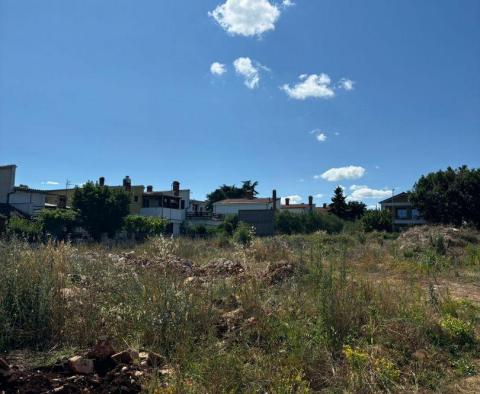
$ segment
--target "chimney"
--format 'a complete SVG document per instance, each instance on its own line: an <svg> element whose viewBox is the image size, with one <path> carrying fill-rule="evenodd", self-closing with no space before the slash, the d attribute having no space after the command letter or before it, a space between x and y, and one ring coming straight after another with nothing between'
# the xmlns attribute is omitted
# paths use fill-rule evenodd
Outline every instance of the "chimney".
<svg viewBox="0 0 480 394"><path fill-rule="evenodd" d="M312 211L313 209L313 196L309 196L308 199L309 210Z"/></svg>
<svg viewBox="0 0 480 394"><path fill-rule="evenodd" d="M277 200L277 193L275 189L273 191L272 189L272 194L273 206L273 210L276 210L277 208L276 204Z"/></svg>
<svg viewBox="0 0 480 394"><path fill-rule="evenodd" d="M323 208L326 209L327 207L327 203L323 203Z"/></svg>
<svg viewBox="0 0 480 394"><path fill-rule="evenodd" d="M288 206L290 205L290 198L286 197L288 198L285 198L285 205Z"/></svg>
<svg viewBox="0 0 480 394"><path fill-rule="evenodd" d="M153 191L153 187L152 185L148 185L147 188L147 193L152 193Z"/></svg>
<svg viewBox="0 0 480 394"><path fill-rule="evenodd" d="M125 190L125 191L130 192L131 190L131 180L129 176L127 174L123 180L123 186Z"/></svg>
<svg viewBox="0 0 480 394"><path fill-rule="evenodd" d="M173 181L172 185L172 189L174 194L174 196L178 197L180 194L180 183L177 181Z"/></svg>
<svg viewBox="0 0 480 394"><path fill-rule="evenodd" d="M99 178L99 186L102 186L102 188L105 184L105 176L104 178L103 176Z"/></svg>

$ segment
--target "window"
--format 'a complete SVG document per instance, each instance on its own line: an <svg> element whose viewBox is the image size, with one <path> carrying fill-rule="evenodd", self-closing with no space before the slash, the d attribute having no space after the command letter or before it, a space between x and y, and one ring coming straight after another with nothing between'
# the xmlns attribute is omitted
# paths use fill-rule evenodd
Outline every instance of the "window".
<svg viewBox="0 0 480 394"><path fill-rule="evenodd" d="M408 219L408 209L404 208L398 208L396 211L396 215L397 219Z"/></svg>
<svg viewBox="0 0 480 394"><path fill-rule="evenodd" d="M183 200L181 200L181 209L185 209L185 201Z"/></svg>
<svg viewBox="0 0 480 394"><path fill-rule="evenodd" d="M412 219L421 219L421 215L418 209L412 209Z"/></svg>
<svg viewBox="0 0 480 394"><path fill-rule="evenodd" d="M138 196L134 196L134 202L138 202Z"/></svg>

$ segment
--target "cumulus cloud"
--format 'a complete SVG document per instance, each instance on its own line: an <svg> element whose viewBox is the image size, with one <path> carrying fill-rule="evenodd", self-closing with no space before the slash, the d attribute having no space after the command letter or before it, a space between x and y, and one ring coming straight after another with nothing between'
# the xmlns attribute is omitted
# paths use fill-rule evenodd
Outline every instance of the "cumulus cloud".
<svg viewBox="0 0 480 394"><path fill-rule="evenodd" d="M309 75L303 74L299 76L300 82L292 86L288 84L284 84L281 88L289 97L298 100L304 100L308 98L321 98L325 99L334 97L335 93L333 88L331 85L331 78L326 74L322 73L317 75L315 74Z"/></svg>
<svg viewBox="0 0 480 394"><path fill-rule="evenodd" d="M344 78L342 78L339 82L338 84L339 88L349 91L353 90L355 82L350 79Z"/></svg>
<svg viewBox="0 0 480 394"><path fill-rule="evenodd" d="M208 13L224 30L233 35L252 36L259 36L268 31L275 29L275 25L280 16L281 12L278 6L267 0L226 0L223 4L219 5L212 11ZM283 1L284 6L291 6L291 1Z"/></svg>
<svg viewBox="0 0 480 394"><path fill-rule="evenodd" d="M293 1L289 0L283 0L282 3L283 6L286 7L294 6L296 4Z"/></svg>
<svg viewBox="0 0 480 394"><path fill-rule="evenodd" d="M320 142L325 142L327 139L327 137L325 133L321 132L316 135L316 139Z"/></svg>
<svg viewBox="0 0 480 394"><path fill-rule="evenodd" d="M297 204L301 202L302 202L302 197L298 195L289 195L291 196L287 196L281 197L281 203L284 204L285 204L285 199L288 198L290 199L290 204Z"/></svg>
<svg viewBox="0 0 480 394"><path fill-rule="evenodd" d="M333 182L346 179L349 180L358 179L364 176L365 170L363 167L350 165L350 166L336 168L332 168L326 171L320 175L315 175L313 179L322 179Z"/></svg>
<svg viewBox="0 0 480 394"><path fill-rule="evenodd" d="M391 191L383 189L373 189L363 185L361 186L353 185L349 188L354 191L348 197L349 200L377 199L386 198L391 196Z"/></svg>
<svg viewBox="0 0 480 394"><path fill-rule="evenodd" d="M319 194L315 194L314 197L317 198L322 198L325 196L321 193L317 193Z"/></svg>
<svg viewBox="0 0 480 394"><path fill-rule="evenodd" d="M44 185L58 185L61 183L54 181L43 181L45 182L40 182Z"/></svg>
<svg viewBox="0 0 480 394"><path fill-rule="evenodd" d="M247 57L240 57L233 62L235 70L238 74L244 77L244 82L246 86L250 89L254 89L258 87L260 80L260 75L259 68L261 67L256 67L253 63L251 59Z"/></svg>
<svg viewBox="0 0 480 394"><path fill-rule="evenodd" d="M210 71L213 75L217 75L220 76L227 72L225 64L224 64L217 62L213 62L210 67Z"/></svg>

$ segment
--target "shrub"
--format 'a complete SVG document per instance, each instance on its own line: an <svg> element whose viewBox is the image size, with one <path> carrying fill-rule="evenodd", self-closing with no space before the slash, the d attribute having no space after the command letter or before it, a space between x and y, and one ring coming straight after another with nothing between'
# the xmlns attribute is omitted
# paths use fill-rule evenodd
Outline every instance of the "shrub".
<svg viewBox="0 0 480 394"><path fill-rule="evenodd" d="M238 226L238 215L234 214L231 214L226 216L221 226L221 227L225 233L231 236L233 235Z"/></svg>
<svg viewBox="0 0 480 394"><path fill-rule="evenodd" d="M368 232L375 231L392 231L392 222L391 213L386 210L370 210L365 213L361 220L363 227L364 231Z"/></svg>
<svg viewBox="0 0 480 394"><path fill-rule="evenodd" d="M106 186L101 186L93 184L93 182L88 182L81 188L76 187L73 197L72 206L79 211L79 216L82 225L96 241L100 240L102 234L106 233L111 237L122 227L124 218L127 216L129 211L130 197L126 192L118 190L112 190Z"/></svg>
<svg viewBox="0 0 480 394"><path fill-rule="evenodd" d="M454 345L470 347L476 342L474 326L471 323L455 317L449 315L441 320L440 324L449 341Z"/></svg>
<svg viewBox="0 0 480 394"><path fill-rule="evenodd" d="M43 209L40 214L38 220L43 231L58 240L64 239L70 234L71 234L77 222L77 214L74 210L59 209L55 209L51 210L47 209Z"/></svg>
<svg viewBox="0 0 480 394"><path fill-rule="evenodd" d="M253 239L254 237L254 229L250 226L245 223L240 222L238 226L233 235L233 238L235 242L243 245L249 245Z"/></svg>
<svg viewBox="0 0 480 394"><path fill-rule="evenodd" d="M129 237L133 237L137 240L142 240L150 236L160 235L164 233L166 229L168 223L165 219L157 217L149 217L137 215L130 215L125 218L124 222L124 226L129 236Z"/></svg>
<svg viewBox="0 0 480 394"><path fill-rule="evenodd" d="M285 234L312 233L318 231L325 231L329 233L337 233L341 231L344 223L338 216L330 214L323 214L314 212L303 214L297 214L286 211L279 211L275 217L275 222L277 233Z"/></svg>
<svg viewBox="0 0 480 394"><path fill-rule="evenodd" d="M16 236L22 238L31 242L40 240L42 236L42 228L39 222L26 219L18 217L11 217L7 223L7 234Z"/></svg>

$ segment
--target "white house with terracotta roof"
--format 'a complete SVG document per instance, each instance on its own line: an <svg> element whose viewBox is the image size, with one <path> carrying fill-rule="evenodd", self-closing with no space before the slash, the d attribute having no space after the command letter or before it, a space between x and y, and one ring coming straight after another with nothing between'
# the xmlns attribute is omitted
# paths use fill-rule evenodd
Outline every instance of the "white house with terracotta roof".
<svg viewBox="0 0 480 394"><path fill-rule="evenodd" d="M285 204L281 206L281 209L292 213L305 214L314 211L316 206L313 203L313 197L309 195L309 200L308 204L291 204L290 202L290 198L286 197L285 200Z"/></svg>
<svg viewBox="0 0 480 394"><path fill-rule="evenodd" d="M217 215L239 214L240 211L251 210L272 210L279 209L281 205L280 197L278 199L274 190L271 197L265 198L249 198L227 199L213 203L213 213Z"/></svg>

